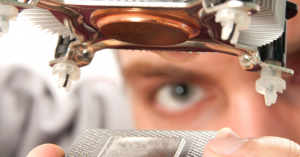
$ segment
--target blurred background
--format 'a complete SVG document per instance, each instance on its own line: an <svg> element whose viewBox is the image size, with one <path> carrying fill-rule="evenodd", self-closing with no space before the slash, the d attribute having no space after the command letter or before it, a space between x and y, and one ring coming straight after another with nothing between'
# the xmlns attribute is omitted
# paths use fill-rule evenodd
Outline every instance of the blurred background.
<svg viewBox="0 0 300 157"><path fill-rule="evenodd" d="M10 65L18 65L25 66L41 74L54 89L53 90L61 95L67 94L64 89L57 89L57 85L58 75L52 75L52 69L49 65L49 61L54 59L54 54L58 38L56 34L53 35L42 30L39 30L25 23L20 19L16 21L10 21L9 33L4 35L0 40L0 50L1 54L0 61L0 68ZM120 76L118 65L117 66L115 55L113 50L104 50L97 52L91 64L88 66L81 68L81 79L72 83L71 91L82 81L87 77L96 76L108 77L116 81L121 81L121 74Z"/></svg>
<svg viewBox="0 0 300 157"><path fill-rule="evenodd" d="M58 90L58 75L52 75L52 69L49 65L49 61L54 59L54 54L58 40L58 36L37 29L18 19L19 20L10 22L9 32L0 38L0 141L0 157L24 157L36 146L46 143L53 143L59 145L66 151L75 139L84 129L132 129L132 123L129 104L123 89L122 79L116 59L115 51L111 50L104 50L97 52L91 64L81 68L81 77L78 81L73 81L69 92L66 92L64 88Z"/></svg>

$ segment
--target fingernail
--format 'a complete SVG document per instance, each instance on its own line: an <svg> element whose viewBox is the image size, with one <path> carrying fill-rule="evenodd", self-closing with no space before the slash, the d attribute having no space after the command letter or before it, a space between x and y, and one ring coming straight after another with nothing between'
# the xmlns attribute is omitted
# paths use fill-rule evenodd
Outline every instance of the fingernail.
<svg viewBox="0 0 300 157"><path fill-rule="evenodd" d="M214 139L209 142L209 148L215 153L221 155L230 155L234 153L246 142L247 142L247 139L237 138L221 138L217 139Z"/></svg>
<svg viewBox="0 0 300 157"><path fill-rule="evenodd" d="M228 132L228 137L231 138L239 138L239 136L234 132L230 129Z"/></svg>
<svg viewBox="0 0 300 157"><path fill-rule="evenodd" d="M239 136L229 128L221 128L223 129L219 130L216 136L216 138L239 138Z"/></svg>

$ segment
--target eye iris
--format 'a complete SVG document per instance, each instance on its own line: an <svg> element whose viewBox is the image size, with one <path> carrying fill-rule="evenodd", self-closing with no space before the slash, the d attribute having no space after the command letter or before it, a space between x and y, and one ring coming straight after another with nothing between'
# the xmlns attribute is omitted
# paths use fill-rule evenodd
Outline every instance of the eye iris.
<svg viewBox="0 0 300 157"><path fill-rule="evenodd" d="M180 82L182 83L173 83L167 84L161 87L158 91L156 95L157 103L161 106L166 108L169 110L180 110L191 106L199 102L204 98L205 94L205 90L200 86L190 83L184 83Z"/></svg>

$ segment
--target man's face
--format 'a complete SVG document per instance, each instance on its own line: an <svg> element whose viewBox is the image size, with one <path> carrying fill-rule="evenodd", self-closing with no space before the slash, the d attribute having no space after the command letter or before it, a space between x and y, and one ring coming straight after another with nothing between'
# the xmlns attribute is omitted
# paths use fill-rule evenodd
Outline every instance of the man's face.
<svg viewBox="0 0 300 157"><path fill-rule="evenodd" d="M123 74L126 82L129 96L131 100L136 129L161 129L166 130L170 129L189 130L218 130L224 127L229 127L242 137L271 136L276 136L288 138L300 143L300 127L299 123L300 117L300 62L298 62L300 55L299 51L300 47L300 14L288 21L288 63L287 67L295 70L295 75L284 77L287 84L287 90L282 94L278 95L277 103L268 108L265 104L263 95L258 94L255 90L255 81L260 77L260 73L249 72L245 71L240 65L237 57L219 53L201 54L193 60L185 63L177 63L168 61L156 54L151 52L127 51L119 51L119 56ZM177 52L175 55L180 55L184 56L193 54ZM300 0L297 0L296 3L300 4Z"/></svg>

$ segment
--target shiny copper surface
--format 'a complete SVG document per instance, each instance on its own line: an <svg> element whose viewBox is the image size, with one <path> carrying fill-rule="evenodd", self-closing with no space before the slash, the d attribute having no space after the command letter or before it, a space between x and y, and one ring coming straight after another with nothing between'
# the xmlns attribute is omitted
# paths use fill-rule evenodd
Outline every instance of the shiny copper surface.
<svg viewBox="0 0 300 157"><path fill-rule="evenodd" d="M108 37L118 40L131 43L145 45L170 45L182 43L186 41L190 38L197 36L200 32L200 24L195 18L189 17L186 13L177 11L150 10L142 9L135 9L122 8L118 9L103 9L95 11L91 16L91 22L96 28L100 29L101 32Z"/></svg>

